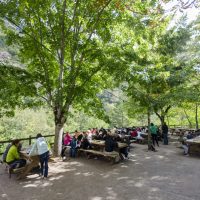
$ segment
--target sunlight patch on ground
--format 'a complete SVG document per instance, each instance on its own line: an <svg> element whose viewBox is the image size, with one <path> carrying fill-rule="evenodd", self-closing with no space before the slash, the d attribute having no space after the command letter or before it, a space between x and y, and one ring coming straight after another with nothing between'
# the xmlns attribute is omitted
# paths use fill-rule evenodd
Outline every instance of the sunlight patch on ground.
<svg viewBox="0 0 200 200"><path fill-rule="evenodd" d="M152 179L150 180L168 180L169 178L168 177L158 176L154 176L150 178Z"/></svg>
<svg viewBox="0 0 200 200"><path fill-rule="evenodd" d="M108 195L106 199L111 200L116 200L117 198L117 193L114 192L112 187L108 187L106 188Z"/></svg>
<svg viewBox="0 0 200 200"><path fill-rule="evenodd" d="M2 194L1 197L3 198L7 198L8 200L8 195L6 194Z"/></svg>
<svg viewBox="0 0 200 200"><path fill-rule="evenodd" d="M139 188L144 186L144 183L140 182L138 182L134 184L134 186Z"/></svg>
<svg viewBox="0 0 200 200"><path fill-rule="evenodd" d="M128 166L126 165L121 165L121 168L128 168Z"/></svg>
<svg viewBox="0 0 200 200"><path fill-rule="evenodd" d="M159 188L156 188L154 187L150 189L151 192L155 192L159 191Z"/></svg>
<svg viewBox="0 0 200 200"><path fill-rule="evenodd" d="M59 175L59 176L54 177L56 176L49 178L50 181L57 180L58 180L64 177L63 175Z"/></svg>
<svg viewBox="0 0 200 200"><path fill-rule="evenodd" d="M156 156L161 159L164 159L165 157L160 155Z"/></svg>
<svg viewBox="0 0 200 200"><path fill-rule="evenodd" d="M37 188L36 187L38 186L35 184L28 184L22 187L26 188L31 187Z"/></svg>
<svg viewBox="0 0 200 200"><path fill-rule="evenodd" d="M121 177L117 178L117 180L124 180L130 178L128 177Z"/></svg>
<svg viewBox="0 0 200 200"><path fill-rule="evenodd" d="M87 177L87 176L91 176L95 174L92 172L86 172L82 174Z"/></svg>
<svg viewBox="0 0 200 200"><path fill-rule="evenodd" d="M100 197L91 197L91 200L102 200L104 198Z"/></svg>

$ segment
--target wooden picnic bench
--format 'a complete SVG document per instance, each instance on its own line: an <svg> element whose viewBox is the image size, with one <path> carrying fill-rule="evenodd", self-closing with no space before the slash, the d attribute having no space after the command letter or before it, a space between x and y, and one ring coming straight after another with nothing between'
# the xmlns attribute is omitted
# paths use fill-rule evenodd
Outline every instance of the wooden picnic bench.
<svg viewBox="0 0 200 200"><path fill-rule="evenodd" d="M200 155L200 137L196 137L198 138L190 139L186 140L186 144L187 143L189 148L188 151L189 154Z"/></svg>
<svg viewBox="0 0 200 200"><path fill-rule="evenodd" d="M117 158L122 159L123 156L122 155L120 152L120 149L128 147L129 146L125 143L117 142L118 146L119 147L115 150L117 151L110 152L106 152L105 149L105 141L101 140L92 140L91 143L91 147L92 145L93 149L78 149L79 152L85 152L87 154L92 154L97 156L101 156L107 158L108 158L113 161L113 163L117 162Z"/></svg>
<svg viewBox="0 0 200 200"><path fill-rule="evenodd" d="M11 177L11 175L14 174L18 174L22 172L25 168L25 167L18 168L12 169L10 167L6 162L3 162L4 166L5 164L5 169L7 172L9 176L10 179Z"/></svg>
<svg viewBox="0 0 200 200"><path fill-rule="evenodd" d="M90 155L91 154L97 156L101 156L109 159L112 160L112 163L116 163L117 162L116 160L118 156L119 158L119 153L114 151L113 152L109 152L101 151L90 149L78 149L79 152L83 152Z"/></svg>

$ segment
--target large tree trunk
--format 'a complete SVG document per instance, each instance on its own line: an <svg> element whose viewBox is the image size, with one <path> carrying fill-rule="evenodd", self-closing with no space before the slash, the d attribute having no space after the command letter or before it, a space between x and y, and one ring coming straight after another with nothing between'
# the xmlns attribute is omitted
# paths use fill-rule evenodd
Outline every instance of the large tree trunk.
<svg viewBox="0 0 200 200"><path fill-rule="evenodd" d="M151 146L151 139L150 126L151 121L150 116L151 118L150 109L149 107L147 112L148 124L148 150L150 150Z"/></svg>
<svg viewBox="0 0 200 200"><path fill-rule="evenodd" d="M156 112L156 114L160 120L161 124L161 128L164 124L165 120L165 115L162 115L161 113L161 115Z"/></svg>
<svg viewBox="0 0 200 200"><path fill-rule="evenodd" d="M60 156L62 147L63 130L63 125L65 124L56 124L55 127L55 132L54 147L54 152L53 150L54 156Z"/></svg>
<svg viewBox="0 0 200 200"><path fill-rule="evenodd" d="M166 117L168 112L171 107L170 104L165 110L165 112L162 108L161 110L161 114L160 114L157 112L155 112L158 117L159 118L161 123L161 127L163 127L163 126L165 122L165 117ZM162 128L161 129L162 132Z"/></svg>
<svg viewBox="0 0 200 200"><path fill-rule="evenodd" d="M54 113L55 125L55 130L54 147L54 152L53 150L54 156L60 156L62 147L63 130L63 127L66 121L66 118L64 117L64 113L60 107L55 107Z"/></svg>
<svg viewBox="0 0 200 200"><path fill-rule="evenodd" d="M195 116L196 125L196 129L198 129L199 128L198 123L198 103L196 103Z"/></svg>

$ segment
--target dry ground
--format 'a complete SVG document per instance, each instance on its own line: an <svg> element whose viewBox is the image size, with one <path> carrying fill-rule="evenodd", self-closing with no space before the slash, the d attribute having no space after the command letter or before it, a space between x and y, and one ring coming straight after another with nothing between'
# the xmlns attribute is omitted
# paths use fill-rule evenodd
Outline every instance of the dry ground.
<svg viewBox="0 0 200 200"><path fill-rule="evenodd" d="M22 181L17 181L14 175L10 180L5 172L4 167L0 165L0 200L85 200L200 200L200 158L192 157L186 157L182 155L182 149L176 148L175 145L163 146L159 147L158 152L146 152L146 146L135 144L130 153L130 160L118 164L112 165L108 162L103 160L89 159L81 157L64 162L60 161L55 163L50 163L50 175L48 180L43 180L35 174Z"/></svg>

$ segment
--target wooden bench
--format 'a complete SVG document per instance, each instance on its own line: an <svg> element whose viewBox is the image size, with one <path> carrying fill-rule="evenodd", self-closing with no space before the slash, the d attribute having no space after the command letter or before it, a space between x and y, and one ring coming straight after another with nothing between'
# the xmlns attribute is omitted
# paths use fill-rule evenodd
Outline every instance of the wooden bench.
<svg viewBox="0 0 200 200"><path fill-rule="evenodd" d="M136 143L137 141L137 139L132 139L131 138L130 143Z"/></svg>
<svg viewBox="0 0 200 200"><path fill-rule="evenodd" d="M86 149L78 149L79 152L83 152L91 154L98 156L103 156L103 157L111 159L113 162L114 163L118 162L116 160L117 157L119 157L119 153L115 152L109 152L101 151Z"/></svg>
<svg viewBox="0 0 200 200"><path fill-rule="evenodd" d="M18 174L22 172L25 168L26 167L24 167L13 169L12 170L8 164L4 162L3 164L5 165L5 169L7 172L9 176L9 178L11 178L11 174Z"/></svg>

